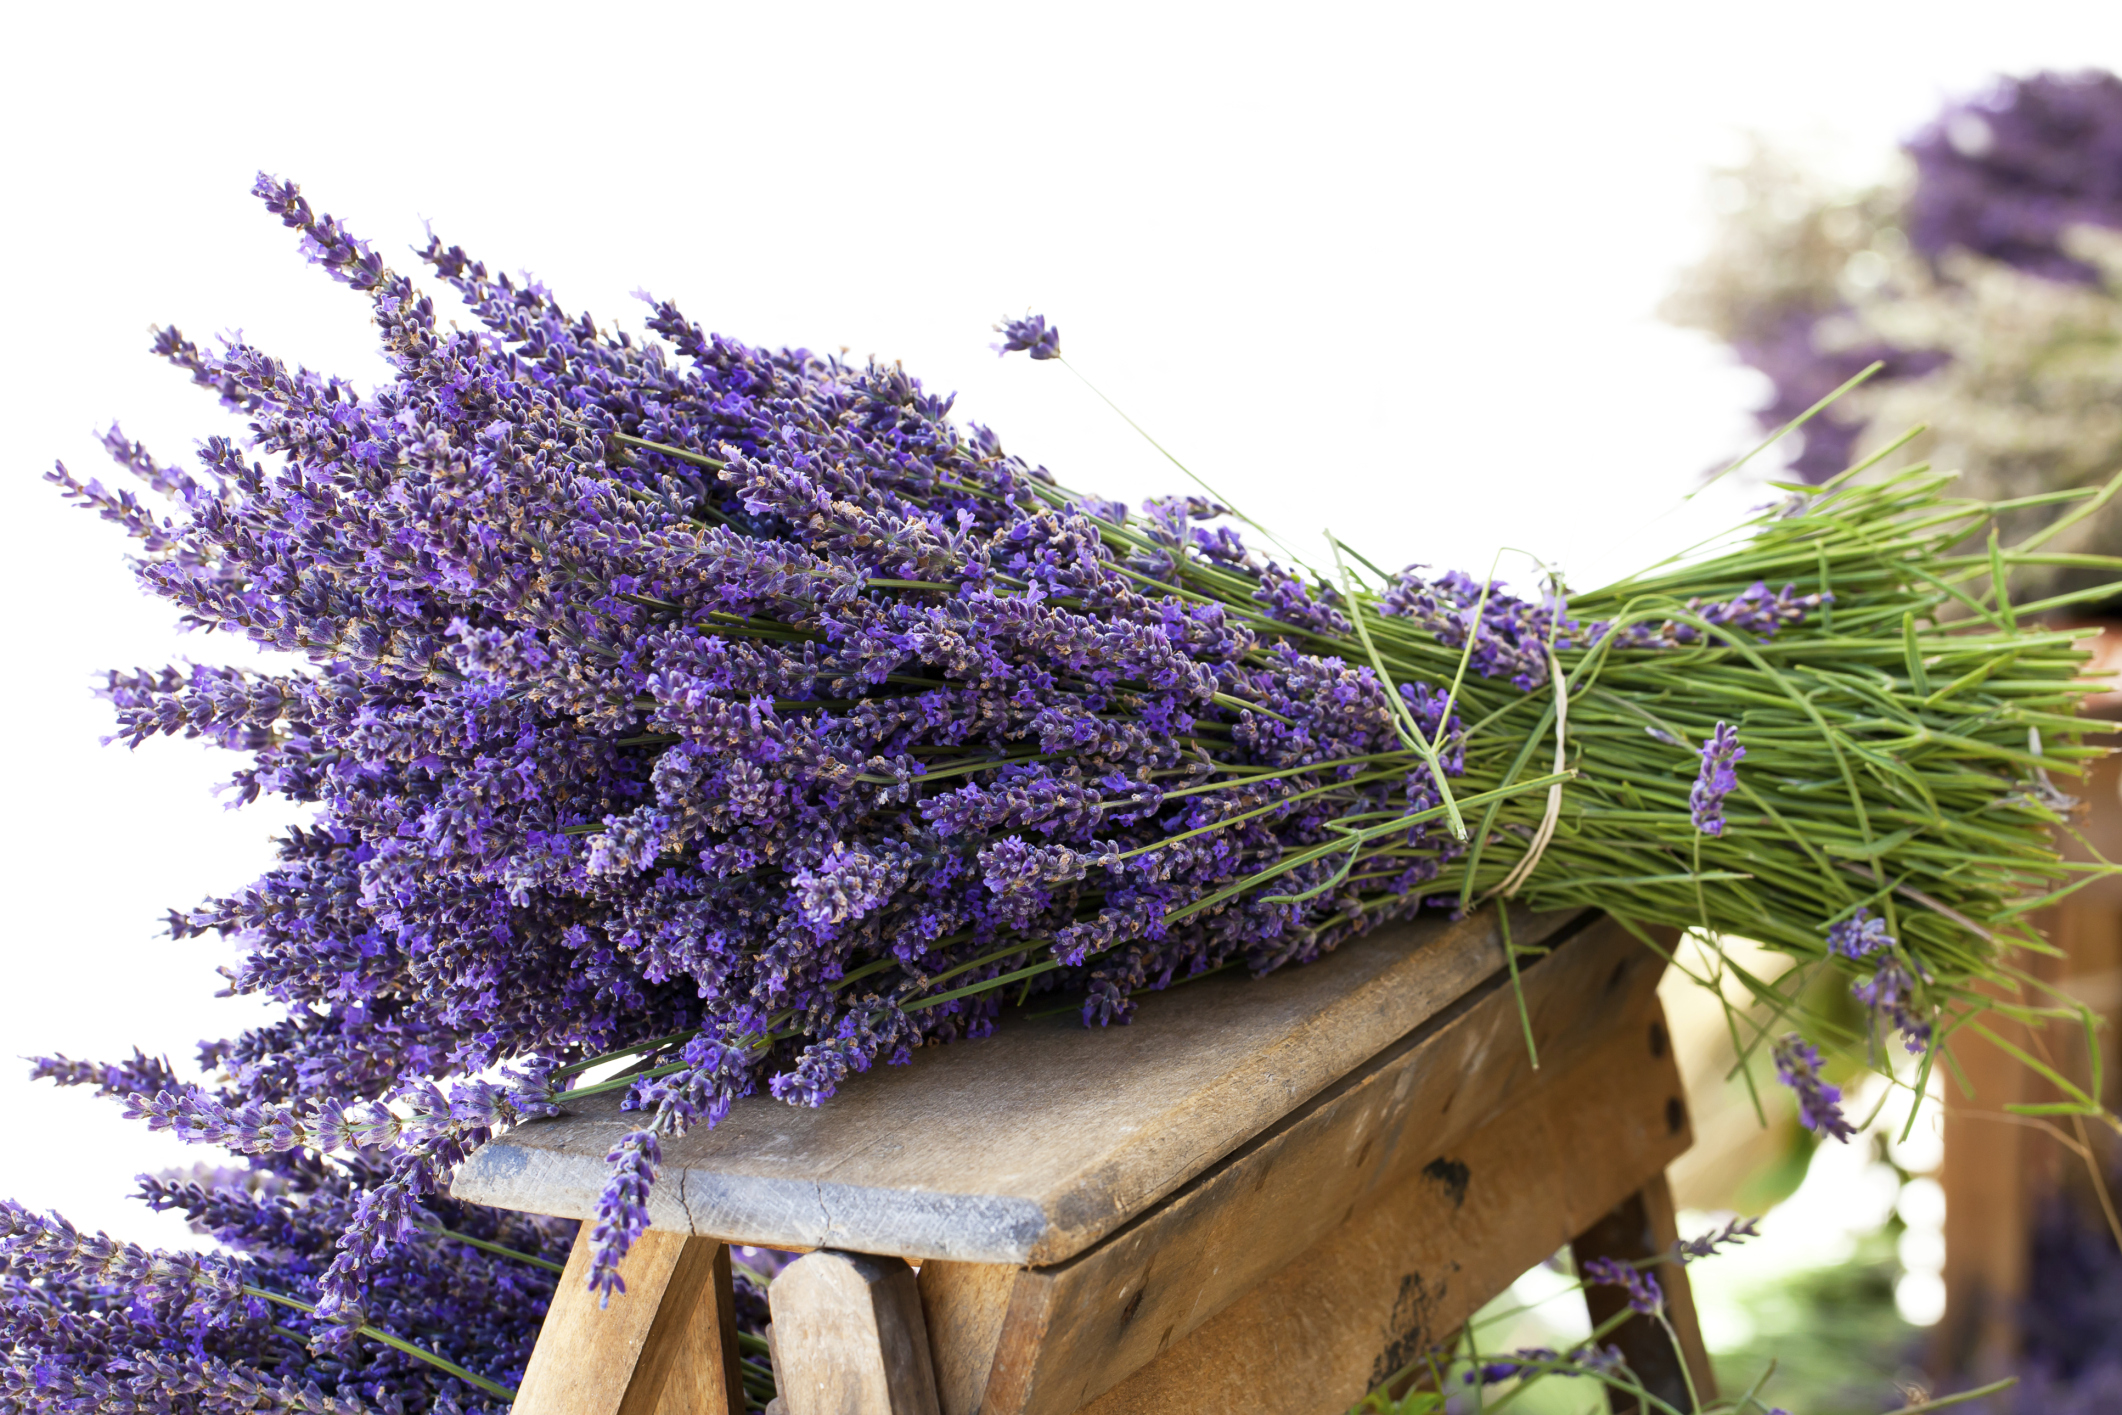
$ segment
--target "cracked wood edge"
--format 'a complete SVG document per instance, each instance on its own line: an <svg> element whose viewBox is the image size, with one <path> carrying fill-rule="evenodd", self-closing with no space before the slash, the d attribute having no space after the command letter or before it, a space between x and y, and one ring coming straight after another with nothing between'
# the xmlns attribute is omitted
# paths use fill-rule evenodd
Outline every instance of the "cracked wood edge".
<svg viewBox="0 0 2122 1415"><path fill-rule="evenodd" d="M824 1108L800 1111L761 1095L739 1101L724 1124L665 1142L664 1177L647 1196L651 1227L789 1249L835 1248L955 1261L1056 1263L1076 1254L1132 1220L1407 1032L1499 974L1503 960L1492 916L1383 929L1311 964L1256 981L1225 975L1145 998L1135 1027L1100 1034L1057 1022L1009 1018L994 1039L920 1052L910 1067L878 1067L850 1079ZM465 1200L535 1212L588 1217L605 1179L604 1153L639 1120L607 1095L562 1118L532 1122L486 1144L459 1169L451 1191ZM1514 937L1533 944L1580 925L1586 914L1514 912Z"/></svg>
<svg viewBox="0 0 2122 1415"><path fill-rule="evenodd" d="M921 1273L944 1413L1070 1411L1139 1368L1353 1216L1373 1196L1438 1161L1445 1148L1624 1031L1645 1051L1664 1045L1647 1020L1663 964L1619 926L1603 919L1524 971L1524 987L1545 1069L1531 1071L1513 994L1502 984L1434 1019L1125 1230L1065 1264L1026 1272L997 1265L930 1262Z"/></svg>

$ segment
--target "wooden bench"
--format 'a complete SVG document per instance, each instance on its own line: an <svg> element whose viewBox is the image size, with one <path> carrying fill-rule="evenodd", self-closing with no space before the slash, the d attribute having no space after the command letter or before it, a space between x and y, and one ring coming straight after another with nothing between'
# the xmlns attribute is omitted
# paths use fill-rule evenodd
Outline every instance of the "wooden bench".
<svg viewBox="0 0 2122 1415"><path fill-rule="evenodd" d="M742 1410L726 1247L731 1242L805 1251L771 1287L773 1358L787 1415L1060 1415L1064 1412L1337 1412L1451 1335L1482 1305L1558 1248L1638 1260L1668 1252L1677 1234L1663 1167L1690 1143L1687 1110L1655 992L1662 962L1602 915L1512 913L1515 940L1551 951L1522 970L1541 1066L1531 1068L1492 909L1464 921L1384 929L1313 964L1252 981L1230 970L1145 997L1132 1026L1088 1031L1067 1015L1012 1015L990 1040L922 1050L910 1066L873 1068L817 1110L751 1097L718 1126L670 1141L649 1203L653 1226L621 1267L629 1291L601 1311L585 1289L586 1224L523 1381L517 1415L651 1415ZM576 1218L591 1214L611 1143L634 1123L608 1096L495 1139L464 1164L453 1185L460 1199ZM1648 1320L1629 1320L1614 1336L1650 1390L1686 1409L1682 1359L1707 1399L1711 1383L1682 1269L1659 1268L1683 1352ZM1618 1290L1592 1290L1594 1319L1620 1308Z"/></svg>

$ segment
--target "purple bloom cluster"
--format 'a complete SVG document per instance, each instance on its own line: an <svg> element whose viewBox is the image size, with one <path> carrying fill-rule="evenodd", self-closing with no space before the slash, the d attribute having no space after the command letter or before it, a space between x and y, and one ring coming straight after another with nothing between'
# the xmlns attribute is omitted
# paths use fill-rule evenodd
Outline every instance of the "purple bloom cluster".
<svg viewBox="0 0 2122 1415"><path fill-rule="evenodd" d="M140 1197L154 1209L180 1211L196 1232L216 1238L232 1254L156 1253L0 1202L0 1350L0 1410L300 1411L323 1415L487 1409L488 1395L421 1359L382 1345L349 1346L347 1325L256 1294L264 1292L314 1307L341 1235L380 1175L365 1158L335 1164L288 1152L243 1167L141 1179ZM406 1214L409 1238L373 1264L362 1318L505 1388L520 1379L557 1279L545 1264L564 1259L575 1225L429 1198Z"/></svg>
<svg viewBox="0 0 2122 1415"><path fill-rule="evenodd" d="M1636 1313L1650 1315L1660 1311L1664 1302L1662 1290L1655 1277L1632 1264L1615 1258L1599 1257L1586 1260L1579 1273L1586 1284L1597 1286L1617 1286L1625 1289L1628 1306Z"/></svg>
<svg viewBox="0 0 2122 1415"><path fill-rule="evenodd" d="M1429 630L1448 648L1463 648L1471 634L1475 643L1468 657L1470 670L1484 677L1504 680L1529 693L1549 681L1548 651L1597 644L1614 633L1616 647L1651 650L1703 643L1703 630L1687 621L1629 622L1616 631L1614 624L1598 620L1587 626L1568 616L1564 601L1550 593L1537 604L1505 592L1498 582L1482 583L1456 570L1428 580L1415 572L1428 567L1416 565L1403 570L1387 588L1378 605L1380 614L1411 620ZM1728 601L1707 601L1698 597L1686 602L1687 613L1713 626L1727 626L1766 641L1784 627L1797 624L1833 597L1820 594L1798 595L1794 583L1773 592L1759 580Z"/></svg>
<svg viewBox="0 0 2122 1415"><path fill-rule="evenodd" d="M1793 1090L1799 1102L1801 1122L1809 1129L1845 1142L1856 1133L1841 1110L1841 1090L1821 1077L1822 1059L1817 1049L1793 1032L1775 1042L1772 1053L1779 1079Z"/></svg>
<svg viewBox="0 0 2122 1415"><path fill-rule="evenodd" d="M1916 976L1898 951L1896 939L1887 932L1886 919L1872 916L1868 908L1859 908L1853 915L1829 928L1827 940L1830 953L1856 962L1883 954L1871 975L1851 984L1851 995L1868 1010L1874 1020L1900 1032L1910 1053L1920 1053L1928 1047L1933 1025L1918 1008Z"/></svg>
<svg viewBox="0 0 2122 1415"><path fill-rule="evenodd" d="M1831 594L1798 595L1794 584L1787 584L1779 591L1770 591L1765 582L1757 581L1727 601L1710 601L1696 596L1685 603L1688 613L1708 625L1729 628L1767 642L1782 628L1795 625L1833 599ZM1693 645L1704 642L1707 637L1696 624L1682 620L1666 620L1658 622L1634 621L1618 629L1617 645L1634 648L1650 648ZM1587 635L1588 642L1600 642L1610 631L1606 624L1594 624Z"/></svg>
<svg viewBox="0 0 2122 1415"><path fill-rule="evenodd" d="M1697 780L1690 791L1690 808L1692 821L1697 831L1710 836L1721 836L1725 823L1722 812L1725 799L1738 784L1734 765L1746 755L1746 749L1739 744L1736 731L1720 720L1711 738L1699 751L1700 767Z"/></svg>

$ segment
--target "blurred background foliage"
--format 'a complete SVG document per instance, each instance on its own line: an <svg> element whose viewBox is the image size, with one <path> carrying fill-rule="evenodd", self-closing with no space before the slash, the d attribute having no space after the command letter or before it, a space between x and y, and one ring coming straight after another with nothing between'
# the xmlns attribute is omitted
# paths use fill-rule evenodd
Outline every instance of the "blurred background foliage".
<svg viewBox="0 0 2122 1415"><path fill-rule="evenodd" d="M1877 377L1808 424L1788 467L1799 479L1818 484L1920 423L1929 429L1910 449L1919 458L1962 472L1969 495L1999 500L2102 482L2122 461L2122 81L2108 73L2046 74L2001 81L1991 92L1949 105L1867 186L1850 190L1765 145L1715 179L1711 193L1721 218L1712 249L1666 302L1666 318L1713 334L1774 386L1758 415L1765 428L1789 421L1874 360L1885 365ZM2122 551L2122 502L2076 528L2058 550L2103 553ZM2096 582L2105 572L2057 570L2027 579L2023 593L2045 595Z"/></svg>

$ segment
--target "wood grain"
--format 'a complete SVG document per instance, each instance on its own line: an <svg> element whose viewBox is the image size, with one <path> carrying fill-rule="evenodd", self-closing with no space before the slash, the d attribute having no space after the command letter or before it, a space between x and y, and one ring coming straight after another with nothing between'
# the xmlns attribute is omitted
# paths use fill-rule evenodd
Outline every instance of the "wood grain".
<svg viewBox="0 0 2122 1415"><path fill-rule="evenodd" d="M728 1250L724 1244L679 1234L644 1233L619 1268L627 1289L604 1308L586 1286L591 1228L584 1224L572 1249L512 1408L519 1415L740 1415L743 1411Z"/></svg>
<svg viewBox="0 0 2122 1415"><path fill-rule="evenodd" d="M647 1200L655 1228L786 1248L840 1248L926 1259L1051 1264L1070 1258L1120 1227L1496 974L1503 962L1492 910L1461 922L1424 921L1353 940L1318 962L1255 980L1224 972L1145 998L1132 1025L1090 1032L1072 1016L1007 1016L994 1038L921 1051L908 1067L881 1066L847 1080L828 1105L804 1110L759 1095L739 1102L721 1124L665 1143L663 1175ZM550 1215L587 1216L604 1181L604 1154L638 1120L609 1097L587 1100L572 1115L529 1123L485 1145L458 1171L452 1192L467 1200ZM1513 912L1512 931L1520 943L1541 943L1584 916Z"/></svg>
<svg viewBox="0 0 2122 1415"><path fill-rule="evenodd" d="M1663 1045L1650 1031L1661 961L1618 926L1602 920L1562 943L1552 955L1525 970L1524 991L1544 1069L1530 1068L1514 994L1500 983L1484 988L1399 1040L1129 1227L1066 1263L1033 1270L939 1261L924 1264L921 1275L945 1414L1071 1411L1143 1366L1346 1222L1374 1196L1426 1171L1447 1186L1464 1183L1447 1149L1538 1084L1568 1071L1622 1030L1627 1044L1647 1054Z"/></svg>
<svg viewBox="0 0 2122 1415"><path fill-rule="evenodd" d="M1574 1067L1548 1069L1511 1107L1450 1147L1443 1163L1423 1168L1369 1197L1327 1237L1083 1409L1083 1415L1335 1415L1453 1333L1479 1307L1653 1176L1689 1143L1684 1108L1672 1124L1680 1082L1669 1055L1653 1057L1633 1026L1615 1029Z"/></svg>
<svg viewBox="0 0 2122 1415"><path fill-rule="evenodd" d="M827 1250L810 1253L781 1270L769 1290L778 1395L790 1415L937 1415L937 1400L920 1300L912 1271L903 1260Z"/></svg>
<svg viewBox="0 0 2122 1415"><path fill-rule="evenodd" d="M687 1239L670 1276L619 1415L743 1415L744 1408L730 1255L727 1245L710 1240Z"/></svg>
<svg viewBox="0 0 2122 1415"><path fill-rule="evenodd" d="M1004 1265L932 1260L923 1264L917 1282L927 1328L942 1415L970 1415L979 1409L1005 1323L1011 1295L1022 1269Z"/></svg>

